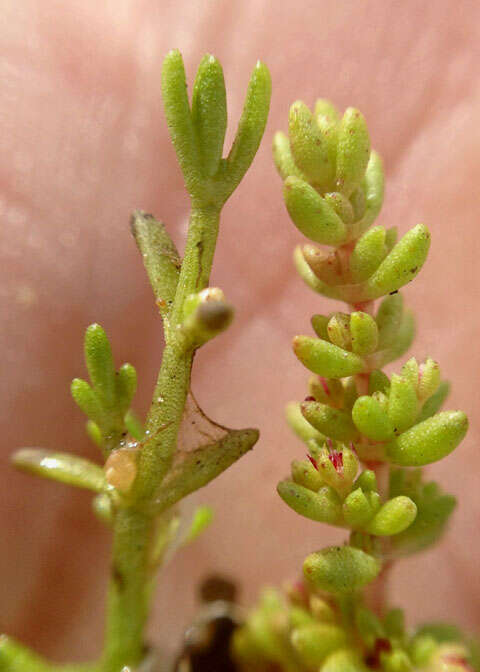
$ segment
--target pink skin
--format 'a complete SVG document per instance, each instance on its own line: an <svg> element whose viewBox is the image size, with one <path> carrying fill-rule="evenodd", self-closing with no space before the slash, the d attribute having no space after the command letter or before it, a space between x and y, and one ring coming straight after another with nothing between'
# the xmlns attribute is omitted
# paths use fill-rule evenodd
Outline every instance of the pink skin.
<svg viewBox="0 0 480 672"><path fill-rule="evenodd" d="M452 456L431 470L447 489L460 496L461 505L446 540L434 552L400 564L392 576L392 600L408 605L409 620L447 618L472 627L480 622L476 525L479 509L479 429L475 420L480 351L476 345L479 286L478 185L480 178L480 81L477 75L479 3L439 0L435 3L333 2L273 3L261 0L236 3L134 0L120 2L3 2L2 47L0 208L2 323L2 485L0 503L2 607L2 628L57 659L82 658L99 650L103 618L100 606L108 564L108 535L91 515L89 495L12 472L6 458L15 447L36 445L73 451L95 459L97 450L85 439L82 417L69 399L69 381L82 374L82 331L92 320L102 322L112 339L118 363L130 359L139 371L138 411L146 410L161 352L159 316L128 228L129 211L138 206L163 218L181 247L188 205L163 117L159 85L161 57L173 46L183 50L190 82L202 53L212 51L223 61L229 94L230 143L251 69L258 57L268 63L275 87L266 139L250 172L224 212L213 278L236 307L236 320L227 333L201 351L195 362L194 385L203 407L217 420L235 427L260 426L263 435L256 450L195 499L215 506L218 515L210 531L166 570L156 604L152 636L172 647L193 611L194 587L207 570L227 571L244 583L243 600L253 600L262 582L274 583L297 573L303 557L315 548L345 539L345 534L300 518L280 504L274 486L303 449L282 422L284 402L303 396L306 373L289 349L293 334L307 331L310 314L334 309L334 302L314 296L298 279L291 263L292 248L301 238L287 218L269 151L274 130L286 127L288 105L298 97L311 104L318 95L331 98L342 108L352 104L363 110L372 131L373 143L384 157L388 187L381 223L404 231L421 220L431 227L433 238L430 260L405 296L418 315L419 336L413 354L433 356L454 384L449 407L465 409L473 424L456 462Z"/></svg>

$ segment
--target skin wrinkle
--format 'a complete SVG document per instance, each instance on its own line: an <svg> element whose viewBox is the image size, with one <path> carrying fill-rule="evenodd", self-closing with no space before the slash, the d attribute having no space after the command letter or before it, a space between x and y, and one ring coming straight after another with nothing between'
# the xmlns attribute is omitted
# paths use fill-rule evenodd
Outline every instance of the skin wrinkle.
<svg viewBox="0 0 480 672"><path fill-rule="evenodd" d="M292 335L307 330L310 314L334 309L338 305L314 294L299 280L291 261L293 246L301 241L281 202L281 183L273 168L269 150L274 130L287 128L288 105L299 96L311 105L317 94L330 97L341 107L352 104L363 110L387 169L387 198L378 223L405 229L422 220L432 228L433 244L429 262L405 296L419 314L419 339L411 353L434 355L453 383L451 407L464 408L474 418L478 355L466 357L479 321L472 307L478 299L476 192L479 177L478 142L474 124L480 109L476 35L480 13L478 3L464 1L454 7L446 0L420 7L416 0L401 3L307 2L277 6L256 0L239 3L135 2L53 1L46 11L34 0L9 5L2 37L5 85L0 92L1 191L8 207L22 210L27 222L20 225L2 215L0 285L7 288L0 341L5 357L0 405L4 430L0 527L6 552L0 556L0 573L6 594L2 602L2 627L58 660L95 654L102 627L103 576L108 572L108 535L89 514L88 495L79 496L83 508L77 513L76 494L10 471L5 457L18 445L42 445L96 457L83 434L83 418L69 399L69 379L82 374L82 330L90 321L101 321L111 337L117 362L129 360L139 368L138 411L146 409L161 353L161 330L149 287L128 230L129 211L138 206L161 217L182 249L187 198L165 125L160 95L160 60L172 46L184 51L190 89L199 59L206 50L218 56L225 68L230 122L226 150L237 125L248 76L258 56L270 66L274 86L271 115L265 138L252 168L224 214L211 284L220 285L236 306L236 319L230 330L199 353L194 383L201 405L213 419L233 427L260 425L263 437L256 449L195 499L212 504L219 512L211 530L168 568L161 580L151 636L172 648L194 609L194 586L208 569L220 569L243 580L245 600L253 600L261 583L274 583L294 574L311 548L343 540L343 533L293 517L278 499L274 487L303 449L283 424L283 402L303 396L308 375L289 350ZM471 544L462 544L462 534L472 530L480 502L461 474L474 486L478 429L474 421L459 459L454 457L427 471L462 501L449 534L440 548L399 565L392 575L392 599L407 606L409 621L443 615L475 628L480 620ZM34 286L38 300L31 305L15 302L19 282ZM79 233L69 249L60 242L68 228ZM276 557L273 568L258 559ZM62 566L71 568L56 582Z"/></svg>

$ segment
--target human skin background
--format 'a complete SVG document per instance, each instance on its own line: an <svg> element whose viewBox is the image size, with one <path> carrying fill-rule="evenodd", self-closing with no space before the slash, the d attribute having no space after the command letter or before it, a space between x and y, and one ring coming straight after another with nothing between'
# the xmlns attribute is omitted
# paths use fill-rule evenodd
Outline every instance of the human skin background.
<svg viewBox="0 0 480 672"><path fill-rule="evenodd" d="M58 660L94 656L101 644L109 535L90 513L90 495L13 472L7 458L16 446L35 445L98 457L84 434L84 419L69 398L69 380L84 373L81 342L86 325L99 320L111 338L117 362L131 361L138 369L140 385L135 406L141 411L147 407L162 352L161 323L128 226L129 213L138 206L161 217L182 248L189 205L166 129L160 94L160 61L171 47L183 52L190 84L202 54L212 52L223 62L230 110L227 150L241 110L249 74L258 57L269 65L273 82L271 113L264 140L251 170L224 210L211 284L221 286L236 308L236 320L227 333L205 347L194 361L194 389L203 407L215 420L234 427L259 426L262 436L254 451L194 498L216 507L215 524L192 548L178 556L161 576L150 636L172 648L194 611L195 587L208 570L234 575L243 585L243 602L252 602L260 586L294 576L307 552L344 539L346 534L300 518L284 506L274 491L277 481L287 473L290 460L302 456L302 446L289 432L282 417L285 401L304 396L307 373L290 351L292 335L309 332L310 314L342 307L312 293L296 275L291 260L293 245L302 238L288 219L270 154L273 132L286 127L289 104L299 97L311 105L318 96L330 98L342 109L353 104L366 114L373 145L384 157L387 179L386 199L378 224L399 227L401 234L420 221L429 225L433 237L429 260L404 297L417 313L418 337L412 351L419 359L431 354L454 385L448 407L465 409L471 420L470 434L455 454L427 470L461 500L448 535L435 550L397 564L391 578L391 601L406 607L409 621L444 617L475 630L480 620L478 519L480 506L477 405L480 367L478 306L479 288L478 186L480 178L479 2L362 1L232 2L3 0L0 4L1 21L0 102L0 269L2 380L0 395L1 448L0 529L0 631L6 631Z"/></svg>

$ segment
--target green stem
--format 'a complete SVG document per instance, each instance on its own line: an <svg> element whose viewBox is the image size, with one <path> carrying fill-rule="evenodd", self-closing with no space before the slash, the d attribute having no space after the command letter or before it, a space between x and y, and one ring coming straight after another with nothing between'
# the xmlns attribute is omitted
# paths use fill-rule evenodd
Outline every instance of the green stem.
<svg viewBox="0 0 480 672"><path fill-rule="evenodd" d="M184 258L174 301L170 315L165 321L165 347L160 371L146 425L146 430L133 497L134 504L129 508L118 512L115 520L112 574L108 591L106 636L101 672L120 672L125 664L137 664L145 653L144 630L149 610L150 594L154 576L151 555L155 521L145 512L153 499L161 482L171 465L177 444L178 433L189 389L193 351L184 349L179 327L182 321L184 300L189 294L200 291L208 285L218 231L219 208L199 207L193 204Z"/></svg>
<svg viewBox="0 0 480 672"><path fill-rule="evenodd" d="M189 294L200 291L208 285L218 231L219 219L219 210L213 207L198 207L193 204L190 218L190 222L184 257L172 310L165 324L165 336L166 344L163 355L161 367L146 425L146 440L143 447L136 485L136 497L145 503L151 500L158 486L170 467L177 442L177 437L190 384L190 377L194 351L185 350L178 328L182 322L184 301Z"/></svg>

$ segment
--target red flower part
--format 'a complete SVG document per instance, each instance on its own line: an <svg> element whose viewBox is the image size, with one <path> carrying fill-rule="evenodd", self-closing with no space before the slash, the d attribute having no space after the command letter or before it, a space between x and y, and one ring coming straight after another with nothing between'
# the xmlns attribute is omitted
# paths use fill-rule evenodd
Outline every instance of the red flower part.
<svg viewBox="0 0 480 672"><path fill-rule="evenodd" d="M343 468L343 456L342 452L334 451L328 455L329 459L333 465L337 472L341 472Z"/></svg>
<svg viewBox="0 0 480 672"><path fill-rule="evenodd" d="M318 465L316 460L309 454L307 454L307 457L316 470L318 471Z"/></svg>
<svg viewBox="0 0 480 672"><path fill-rule="evenodd" d="M316 401L315 397L313 396L308 396L306 397L305 397L304 401L307 402Z"/></svg>
<svg viewBox="0 0 480 672"><path fill-rule="evenodd" d="M330 391L327 383L325 378L321 376L318 376L319 380L327 396L330 396Z"/></svg>

